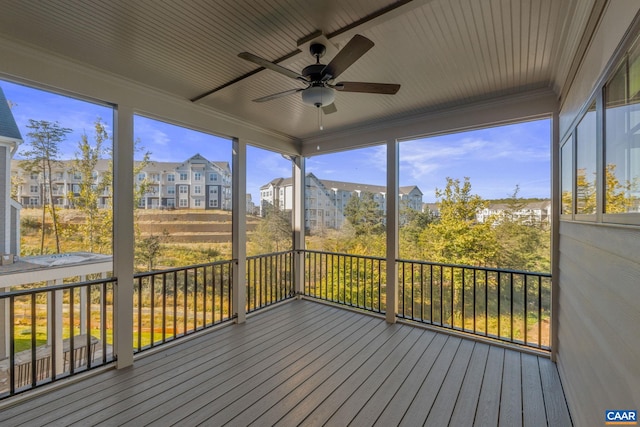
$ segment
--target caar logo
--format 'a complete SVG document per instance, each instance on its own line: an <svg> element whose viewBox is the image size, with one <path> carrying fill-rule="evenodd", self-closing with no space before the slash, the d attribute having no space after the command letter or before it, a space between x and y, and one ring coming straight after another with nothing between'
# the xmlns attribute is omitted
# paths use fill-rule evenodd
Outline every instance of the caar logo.
<svg viewBox="0 0 640 427"><path fill-rule="evenodd" d="M635 410L605 410L605 425L638 425L637 411Z"/></svg>

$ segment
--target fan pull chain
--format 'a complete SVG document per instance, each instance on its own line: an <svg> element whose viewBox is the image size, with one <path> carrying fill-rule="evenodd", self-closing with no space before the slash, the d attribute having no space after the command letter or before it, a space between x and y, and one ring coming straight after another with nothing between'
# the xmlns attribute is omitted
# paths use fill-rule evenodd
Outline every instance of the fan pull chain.
<svg viewBox="0 0 640 427"><path fill-rule="evenodd" d="M318 118L319 128L322 132L323 128L322 113L321 108L320 106L317 107L318 113Z"/></svg>

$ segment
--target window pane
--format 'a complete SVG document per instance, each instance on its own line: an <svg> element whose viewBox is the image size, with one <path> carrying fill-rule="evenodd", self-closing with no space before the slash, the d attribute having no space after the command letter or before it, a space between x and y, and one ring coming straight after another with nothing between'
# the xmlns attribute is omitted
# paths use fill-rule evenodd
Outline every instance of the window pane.
<svg viewBox="0 0 640 427"><path fill-rule="evenodd" d="M637 93L640 89L640 45L632 49L628 57L606 87L605 170L605 213L623 213L640 211L640 195L638 189L640 177L640 112Z"/></svg>
<svg viewBox="0 0 640 427"><path fill-rule="evenodd" d="M561 153L561 189L562 193L561 198L562 202L561 207L561 214L572 214L573 208L573 179L572 156L572 145L571 138L562 146Z"/></svg>
<svg viewBox="0 0 640 427"><path fill-rule="evenodd" d="M576 183L576 198L577 202L576 209L576 214L596 214L596 208L596 119L595 102L594 101L581 121L577 128L576 160L577 164Z"/></svg>

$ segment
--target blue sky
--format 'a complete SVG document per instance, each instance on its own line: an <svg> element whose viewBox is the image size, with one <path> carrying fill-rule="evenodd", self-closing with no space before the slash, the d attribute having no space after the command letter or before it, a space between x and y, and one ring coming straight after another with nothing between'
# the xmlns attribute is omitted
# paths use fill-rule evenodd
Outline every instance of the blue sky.
<svg viewBox="0 0 640 427"><path fill-rule="evenodd" d="M424 194L424 202L435 202L435 188L444 188L447 177L471 180L473 192L486 199L508 197L517 185L521 186L519 196L548 198L550 193L550 120L540 120L511 125L403 142L400 145L400 185L418 185ZM114 125L111 108L34 89L0 80L0 84L7 99L16 104L12 111L25 141L28 133L27 125L29 119L53 121L73 130L61 148L65 158L73 158L80 137L84 131L91 137L95 120L99 117L106 123L110 134ZM231 161L231 142L226 139L137 116L134 123L135 135L154 161L183 161L197 153L213 161ZM386 147L377 146L340 153L314 156L307 160L307 171L323 179L385 185L386 175ZM274 178L291 176L291 164L279 154L249 146L247 153L248 170L247 187L256 203L259 199L259 187Z"/></svg>

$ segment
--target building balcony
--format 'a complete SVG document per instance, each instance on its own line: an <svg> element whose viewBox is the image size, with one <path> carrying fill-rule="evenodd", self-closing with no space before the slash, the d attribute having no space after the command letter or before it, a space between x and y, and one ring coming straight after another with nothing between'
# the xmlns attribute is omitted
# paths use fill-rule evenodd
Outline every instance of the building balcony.
<svg viewBox="0 0 640 427"><path fill-rule="evenodd" d="M1 381L0 424L17 424L128 423L266 425L349 425L472 425L572 425L556 366L549 358L548 325L548 275L398 260L399 301L395 322L385 321L387 294L385 259L314 251L289 251L247 258L245 281L247 323L237 324L233 312L233 260L136 275L133 291L133 348L136 356L133 368L111 370L117 357L112 345L118 332L114 323L115 278L4 294L2 298L16 326L9 331L10 342L15 342L17 331L35 338L39 317L51 318L49 353L34 345L18 358L11 347ZM304 264L304 282L297 291L294 282L296 261ZM44 316L34 307L46 307L62 305L59 316ZM88 334L61 338L69 325Z"/></svg>

